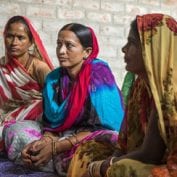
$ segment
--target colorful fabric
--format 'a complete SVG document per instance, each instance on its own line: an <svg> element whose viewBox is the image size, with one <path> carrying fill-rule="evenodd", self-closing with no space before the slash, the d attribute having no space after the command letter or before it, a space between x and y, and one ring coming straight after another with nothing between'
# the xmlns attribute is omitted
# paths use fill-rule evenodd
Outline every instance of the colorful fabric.
<svg viewBox="0 0 177 177"><path fill-rule="evenodd" d="M67 175L67 177L76 177L74 176L80 177L84 174L87 169L89 164L94 161L101 160L103 160L110 156L111 156L115 149L117 142L118 136L119 135L114 132L110 131L108 131L102 134L98 134L95 138L80 145L77 149L70 163Z"/></svg>
<svg viewBox="0 0 177 177"><path fill-rule="evenodd" d="M125 106L127 106L129 97L130 95L131 89L132 91L132 86L135 80L135 74L131 73L132 72L127 72L124 78L123 84L121 90L122 93Z"/></svg>
<svg viewBox="0 0 177 177"><path fill-rule="evenodd" d="M127 153L135 150L142 145L147 128L148 120L151 110L155 108L157 109L157 114L159 118L159 129L162 137L167 146L167 152L170 150L171 154L167 160L167 166L165 171L169 173L162 173L165 174L169 174L174 177L177 173L176 166L177 163L175 150L177 137L177 98L177 62L175 53L177 50L177 24L175 20L168 15L158 14L147 14L149 15L137 16L137 23L142 49L143 58L148 78L149 84L142 80L138 77L135 82L129 96L124 118L119 135L118 142L116 148L120 149L124 152ZM69 172L72 176L75 171L79 172L76 176L81 173L87 168L83 168L77 164L84 162L85 164L89 164L93 158L93 154L88 155L80 148L78 148L76 156L73 157ZM108 177L119 177L119 170L125 167L116 167L117 162L114 169L114 165L110 167L107 173ZM125 171L128 172L127 176L139 176L137 175L132 175L131 172ZM157 168L153 168L155 172L161 172ZM92 142L87 142L87 147ZM147 171L145 169L140 175ZM73 161L76 157L77 161ZM133 161L130 165L134 165ZM158 167L164 170L165 168ZM152 177L157 177L157 174ZM101 156L99 160L102 160ZM133 170L133 167L129 168Z"/></svg>
<svg viewBox="0 0 177 177"><path fill-rule="evenodd" d="M113 144L111 149L109 146L110 143L107 144L106 142L89 141L79 147L74 155L68 170L68 177L82 177L82 176L88 168L88 166L91 162L99 160L103 160L113 155L113 153L122 148L122 151L127 152L134 150L141 145L146 132L146 129L148 121L147 117L149 117L152 103L152 96L148 86L144 81L138 78L137 78L135 82L132 87L132 89L130 93L127 108L125 112L125 116L119 133L119 137L118 139L119 143Z"/></svg>
<svg viewBox="0 0 177 177"><path fill-rule="evenodd" d="M24 121L20 121L16 123L10 125L5 128L3 132L5 140L5 144L7 153L8 154L8 158L13 161L17 164L23 165L23 163L21 159L21 151L24 147L27 144L35 140L39 140L42 136L42 132L43 128L41 123L34 121L26 120ZM102 158L106 157L107 153L112 153L114 147L118 139L118 134L116 131L106 130L98 130L93 132L87 136L78 144L74 146L73 147L73 148L69 150L59 154L55 157L54 161L51 160L47 165L40 168L41 171L54 172L54 170L56 170L58 175L61 176L66 176L67 170L71 160L78 146L79 146L86 143L85 142L92 140L98 142L100 142L100 145L106 149L107 147L107 152L103 154L100 152L102 154ZM66 131L59 135L62 137L66 137L72 135L73 131ZM91 152L95 148L95 153L99 153L96 151L97 147L93 146L90 146L91 150ZM89 151L87 148L84 150Z"/></svg>
<svg viewBox="0 0 177 177"><path fill-rule="evenodd" d="M147 129L148 119L150 115L150 111L152 110L153 106L153 100L151 92L149 87L146 83L145 81L138 77L133 85L129 98L127 107L125 112L125 116L121 126L121 129L119 134L118 145L121 150L126 153L132 151L141 146Z"/></svg>
<svg viewBox="0 0 177 177"><path fill-rule="evenodd" d="M42 103L42 94L41 92L42 88L40 84L29 74L30 72L21 65L16 58L8 58L6 54L6 58L5 63L0 65L0 123L1 131L4 125L13 121L26 119L35 120L41 118L43 112ZM44 47L37 33L31 24L29 20L25 17L23 17L27 23L32 34L34 43L34 49L35 49L33 54L43 61L48 64L48 72L43 74L46 75L53 67L48 56ZM34 66L33 61L30 66L38 68L40 66ZM4 31L5 36L6 31ZM1 139L1 132L0 134Z"/></svg>
<svg viewBox="0 0 177 177"><path fill-rule="evenodd" d="M92 30L93 44L93 50L90 56L85 60L77 79L71 88L70 85L70 80L68 75L66 69L62 68L58 68L49 74L46 80L46 83L43 94L44 98L44 108L45 120L47 124L45 129L51 131L60 132L68 129L78 124L83 120L85 112L85 107L90 99L90 107L93 107L97 115L98 119L98 123L102 125L102 127L118 131L124 114L124 110L121 97L121 94L116 84L115 80L111 71L108 65L100 59L96 59L98 52L98 46L96 38ZM58 102L53 98L58 97L59 101ZM59 96L56 95L57 91Z"/></svg>
<svg viewBox="0 0 177 177"><path fill-rule="evenodd" d="M40 138L42 136L43 130L54 131L58 133L59 141L64 137L68 137L79 132L87 131L92 132L69 150L58 154L52 163L59 176L66 176L67 170L74 153L79 146L90 140L94 140L106 143L110 147L117 142L119 128L124 114L124 110L120 92L112 73L107 63L101 60L96 58L98 51L98 46L96 38L92 30L93 37L93 49L91 55L85 60L81 70L76 81L72 87L66 69L60 67L49 73L46 79L45 87L43 92L44 104L44 121L43 128L39 123L26 120L7 126L3 133L5 140L5 144L9 158L17 163L22 163L20 153L25 144ZM51 161L44 167L40 170L50 171L54 169L50 167Z"/></svg>
<svg viewBox="0 0 177 177"><path fill-rule="evenodd" d="M159 117L159 123L161 134L169 149L171 149L176 141L177 135L177 107L176 109L177 101L177 62L175 53L177 49L177 22L171 17L167 15L159 14L155 14L151 15L137 16L138 27L142 45L143 55L144 61L148 76L150 86L154 99L155 104ZM161 46L159 47L159 42ZM161 57L159 60L159 56Z"/></svg>

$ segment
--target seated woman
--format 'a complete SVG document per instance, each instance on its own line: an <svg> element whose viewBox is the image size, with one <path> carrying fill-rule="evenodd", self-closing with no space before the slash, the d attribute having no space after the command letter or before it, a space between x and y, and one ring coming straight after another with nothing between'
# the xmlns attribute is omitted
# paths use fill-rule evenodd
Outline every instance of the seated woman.
<svg viewBox="0 0 177 177"><path fill-rule="evenodd" d="M99 142L92 141L88 142L78 148L73 157L68 172L68 177L120 177L150 177L152 168L157 165L161 165L167 161L166 157L168 153L175 152L177 141L176 142L177 132L177 121L176 117L177 113L177 62L175 53L177 50L177 23L174 19L167 15L159 14L145 14L147 15L137 16L131 25L127 43L122 49L125 55L124 58L126 65L126 70L138 75L134 83L130 93L124 119L122 123L117 145L114 148L114 152L106 158L103 157L106 147L101 147ZM172 177L177 176L176 170L176 166L170 166L173 170L170 174ZM176 157L174 156L170 160L175 164ZM91 147L95 148L93 152ZM97 160L94 159L96 154Z"/></svg>
<svg viewBox="0 0 177 177"><path fill-rule="evenodd" d="M102 141L102 137L111 147L116 143L119 129L124 113L121 95L112 73L107 63L101 60L96 58L98 54L98 46L96 37L92 29L81 24L72 23L66 25L60 30L58 34L56 51L60 67L53 71L47 76L43 93L44 103L43 125L38 124L35 122L26 121L17 123L5 128L4 131L5 142L9 158L19 163L23 162L26 166L39 168L42 170L53 170L52 162L59 176L66 176L67 169L73 154L78 146L87 140L95 138L98 135L104 135L98 140ZM23 145L27 144L24 148L19 146L19 143ZM20 135L24 132L22 136Z"/></svg>
<svg viewBox="0 0 177 177"><path fill-rule="evenodd" d="M42 102L42 90L44 82L46 75L50 72L53 67L48 56L44 47L37 33L27 18L22 16L12 16L8 21L5 27L4 33L5 51L5 57L0 58L0 140L2 137L2 130L5 124L19 120L36 120L41 118L43 113Z"/></svg>

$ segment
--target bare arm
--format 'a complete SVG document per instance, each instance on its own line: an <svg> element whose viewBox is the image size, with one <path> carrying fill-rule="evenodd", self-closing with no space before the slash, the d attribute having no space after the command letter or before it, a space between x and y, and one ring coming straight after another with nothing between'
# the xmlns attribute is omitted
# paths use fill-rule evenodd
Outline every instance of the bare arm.
<svg viewBox="0 0 177 177"><path fill-rule="evenodd" d="M38 166L42 164L46 164L52 157L54 154L54 150L56 154L57 154L61 153L70 149L76 144L80 142L83 138L87 136L91 132L80 132L75 135L59 141L58 140L57 136L54 134L49 132L45 132L44 137L42 137L42 139L35 142L30 148L34 153L37 152L37 154L33 156L34 155L30 156L32 163L36 166ZM29 163L27 158L25 155L25 158L26 164ZM55 149L53 146L53 140L55 143ZM24 154L26 155L25 152Z"/></svg>

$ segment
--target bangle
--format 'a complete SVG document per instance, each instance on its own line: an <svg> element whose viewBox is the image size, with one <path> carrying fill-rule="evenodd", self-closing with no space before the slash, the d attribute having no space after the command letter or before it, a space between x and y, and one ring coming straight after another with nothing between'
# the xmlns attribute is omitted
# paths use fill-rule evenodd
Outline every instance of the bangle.
<svg viewBox="0 0 177 177"><path fill-rule="evenodd" d="M57 153L56 146L56 141L52 141L52 154L53 158Z"/></svg>
<svg viewBox="0 0 177 177"><path fill-rule="evenodd" d="M78 139L76 134L74 132L73 137L75 137L76 140L76 144L79 144L80 142Z"/></svg>
<svg viewBox="0 0 177 177"><path fill-rule="evenodd" d="M102 177L101 172L101 166L104 160L100 161L96 161L89 164L88 169L88 170L90 177Z"/></svg>
<svg viewBox="0 0 177 177"><path fill-rule="evenodd" d="M113 160L117 157L111 157L109 164L110 166L114 163Z"/></svg>
<svg viewBox="0 0 177 177"><path fill-rule="evenodd" d="M75 145L71 140L69 137L64 138L73 146L75 146Z"/></svg>

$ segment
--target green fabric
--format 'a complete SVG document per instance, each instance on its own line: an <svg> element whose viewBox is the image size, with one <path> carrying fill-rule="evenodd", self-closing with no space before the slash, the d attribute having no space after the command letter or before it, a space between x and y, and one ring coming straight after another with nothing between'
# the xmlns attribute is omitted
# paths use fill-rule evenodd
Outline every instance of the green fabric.
<svg viewBox="0 0 177 177"><path fill-rule="evenodd" d="M127 72L124 79L121 91L123 96L124 104L127 105L128 99L130 92L130 91L135 80L135 74L131 73L132 72Z"/></svg>
<svg viewBox="0 0 177 177"><path fill-rule="evenodd" d="M119 161L114 163L113 165L108 168L107 173L107 177L149 177L151 170L154 166L155 165L149 164L145 164L141 162L135 160L127 159L123 159Z"/></svg>

